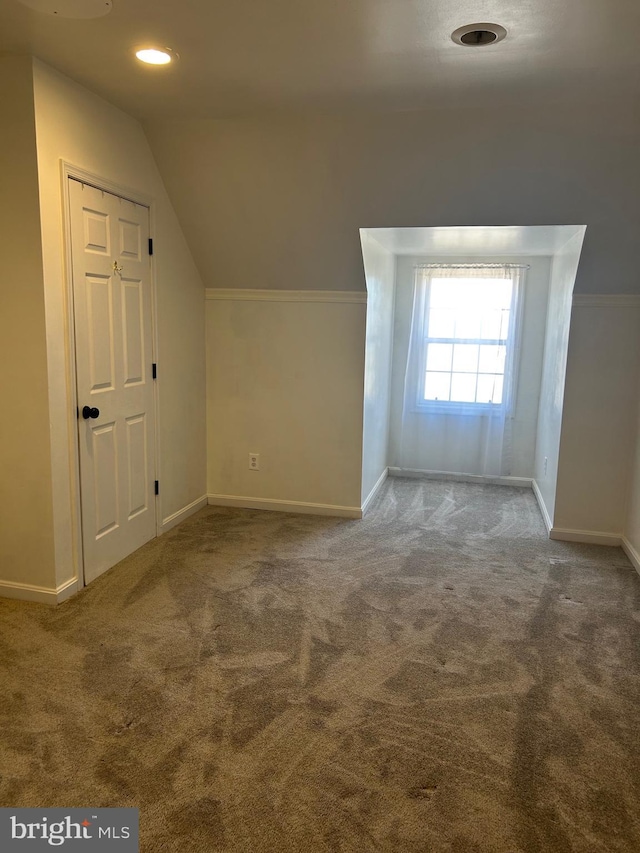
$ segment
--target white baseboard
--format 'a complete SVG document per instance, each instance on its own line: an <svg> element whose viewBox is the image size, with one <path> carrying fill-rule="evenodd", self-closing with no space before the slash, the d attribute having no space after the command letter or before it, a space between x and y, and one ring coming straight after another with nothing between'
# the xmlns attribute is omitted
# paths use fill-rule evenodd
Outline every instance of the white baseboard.
<svg viewBox="0 0 640 853"><path fill-rule="evenodd" d="M531 485L534 495L536 499L548 534L549 534L553 526L549 513L539 488L537 482L533 478Z"/></svg>
<svg viewBox="0 0 640 853"><path fill-rule="evenodd" d="M400 477L409 477L456 482L464 482L485 485L501 485L525 488L532 488L532 478L504 476L490 476L462 473L427 470L408 468L388 467L389 476Z"/></svg>
<svg viewBox="0 0 640 853"><path fill-rule="evenodd" d="M622 538L621 534L613 534L605 532L570 529L551 527L549 534L549 539L564 541L618 547L622 545Z"/></svg>
<svg viewBox="0 0 640 853"><path fill-rule="evenodd" d="M532 482L532 489L536 498L545 525L550 539L558 541L564 541L588 544L595 544L615 547L624 544L621 535L598 531L592 531L554 527L538 485L534 478Z"/></svg>
<svg viewBox="0 0 640 853"><path fill-rule="evenodd" d="M65 600L75 593L78 589L78 580L74 578L55 588L46 588L32 585L13 582L0 581L0 597L35 602L50 605L55 605Z"/></svg>
<svg viewBox="0 0 640 853"><path fill-rule="evenodd" d="M362 518L362 509L358 507L352 507L270 499L211 494L207 496L209 505L294 513L341 517L357 519Z"/></svg>
<svg viewBox="0 0 640 853"><path fill-rule="evenodd" d="M81 584L79 584L78 579L74 578L57 587L56 592L57 604L69 598L82 588Z"/></svg>
<svg viewBox="0 0 640 853"><path fill-rule="evenodd" d="M622 547L624 551L638 573L640 574L640 554L624 535L622 538Z"/></svg>
<svg viewBox="0 0 640 853"><path fill-rule="evenodd" d="M208 496L204 495L163 520L161 526L161 533L164 533L176 526L193 514L207 505L208 501Z"/></svg>
<svg viewBox="0 0 640 853"><path fill-rule="evenodd" d="M387 478L389 473L389 469L385 468L362 505L361 512L363 517Z"/></svg>

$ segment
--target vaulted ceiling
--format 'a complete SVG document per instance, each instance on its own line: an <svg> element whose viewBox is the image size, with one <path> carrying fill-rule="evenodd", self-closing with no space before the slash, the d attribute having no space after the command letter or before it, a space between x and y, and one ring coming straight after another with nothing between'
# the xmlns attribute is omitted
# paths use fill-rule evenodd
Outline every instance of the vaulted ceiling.
<svg viewBox="0 0 640 853"><path fill-rule="evenodd" d="M635 0L458 0L231 0L114 0L111 14L91 20L76 20L34 11L18 0L0 0L0 52L32 53L138 118L181 117L211 118L275 110L414 109L424 106L511 103L533 98L552 99L570 90L573 98L637 87L640 80L640 4ZM478 21L498 22L509 32L503 43L468 49L454 44L449 36L456 27ZM150 43L168 46L180 54L179 62L167 68L145 68L133 58L133 48Z"/></svg>

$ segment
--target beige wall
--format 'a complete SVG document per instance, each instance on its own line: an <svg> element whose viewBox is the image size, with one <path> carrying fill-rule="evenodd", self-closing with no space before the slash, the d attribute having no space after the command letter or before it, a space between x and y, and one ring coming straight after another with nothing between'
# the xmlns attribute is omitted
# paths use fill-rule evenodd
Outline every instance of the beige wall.
<svg viewBox="0 0 640 853"><path fill-rule="evenodd" d="M569 340L559 456L557 485L553 525L555 531L572 530L611 534L618 541L624 529L627 509L627 498L633 466L637 423L636 416L640 343L640 305L582 303L573 305Z"/></svg>
<svg viewBox="0 0 640 853"><path fill-rule="evenodd" d="M362 302L299 301L293 292L286 301L264 301L259 294L250 300L214 299L207 300L207 353L208 479L209 493L216 496L302 503L356 509L360 508L364 342L366 305ZM260 453L260 471L249 471L248 458L250 452Z"/></svg>
<svg viewBox="0 0 640 853"><path fill-rule="evenodd" d="M61 160L151 197L157 303L158 366L161 515L164 519L206 494L205 386L204 337L204 291L142 129L138 122L37 60L34 64L35 103L45 289L53 466L57 579L59 584L75 574L72 498L73 460L70 455L75 424L72 389L68 386L69 362L73 355L67 351L67 294L64 273L64 228L61 186Z"/></svg>
<svg viewBox="0 0 640 853"><path fill-rule="evenodd" d="M18 57L2 57L0 61L0 108L2 116L2 131L0 135L0 161L3 167L0 182L0 240L3 262L3 285L0 289L0 559L0 594L9 594L2 582L49 588L55 586L54 570L51 465L48 431L49 417L43 285L31 59Z"/></svg>

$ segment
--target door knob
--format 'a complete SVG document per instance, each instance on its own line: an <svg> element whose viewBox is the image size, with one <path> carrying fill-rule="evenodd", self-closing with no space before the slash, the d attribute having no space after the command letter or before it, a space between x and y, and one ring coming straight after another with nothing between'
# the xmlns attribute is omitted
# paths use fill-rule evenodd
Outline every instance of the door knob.
<svg viewBox="0 0 640 853"><path fill-rule="evenodd" d="M100 413L98 407L92 407L85 405L82 410L82 415L85 420L90 418L94 419L99 417Z"/></svg>

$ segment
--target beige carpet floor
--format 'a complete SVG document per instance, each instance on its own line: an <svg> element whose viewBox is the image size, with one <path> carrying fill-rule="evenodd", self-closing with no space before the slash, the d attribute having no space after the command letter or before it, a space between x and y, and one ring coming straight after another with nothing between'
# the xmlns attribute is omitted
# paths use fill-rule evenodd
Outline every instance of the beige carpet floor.
<svg viewBox="0 0 640 853"><path fill-rule="evenodd" d="M143 853L226 851L389 851L531 853L542 851L640 851L640 580L620 549L547 541L532 492L510 488L392 479L363 522L209 507L133 555L59 608L0 600L0 806L139 806Z"/></svg>

